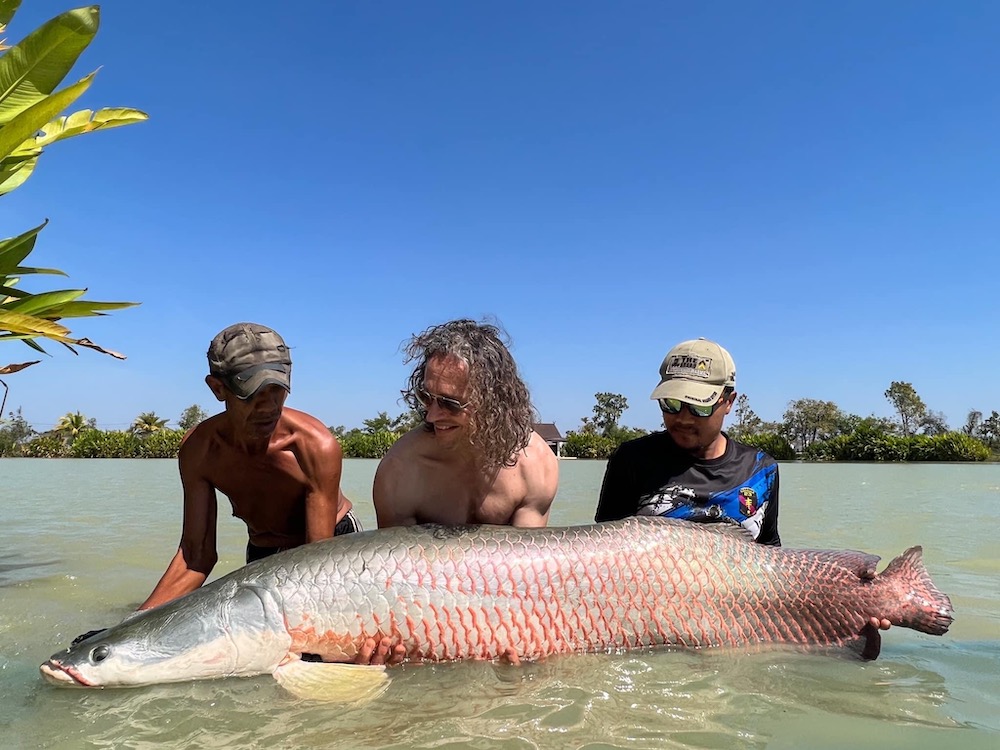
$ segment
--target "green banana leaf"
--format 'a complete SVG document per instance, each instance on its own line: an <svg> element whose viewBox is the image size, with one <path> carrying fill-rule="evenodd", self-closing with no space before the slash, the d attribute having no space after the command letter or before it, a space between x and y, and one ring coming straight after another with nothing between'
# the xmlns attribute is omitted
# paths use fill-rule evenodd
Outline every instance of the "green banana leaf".
<svg viewBox="0 0 1000 750"><path fill-rule="evenodd" d="M47 221L14 237L0 240L0 276L5 276L17 272L21 262L27 257L34 248L38 233L47 225Z"/></svg>
<svg viewBox="0 0 1000 750"><path fill-rule="evenodd" d="M95 5L66 12L48 21L17 44L11 47L0 60L0 125L7 123L22 112L50 95L71 70L80 56L96 35L99 23L99 10Z"/></svg>
<svg viewBox="0 0 1000 750"><path fill-rule="evenodd" d="M23 299L0 306L0 310L16 312L54 320L64 317L89 317L102 315L105 310L123 309L138 304L126 302L101 302L78 299L88 290L61 290L34 294Z"/></svg>
<svg viewBox="0 0 1000 750"><path fill-rule="evenodd" d="M97 33L100 19L100 6L94 5L65 12L39 27L15 45L7 47L0 38L0 122L0 197L22 185L30 177L45 146L85 133L136 123L149 119L145 112L129 108L106 108L62 114L89 88L95 73L56 91ZM124 355L106 349L85 338L74 338L68 328L57 321L63 318L93 317L138 304L130 302L105 302L82 299L86 289L30 293L17 288L22 276L41 274L67 275L60 270L23 265L47 221L13 238L0 240L0 340L20 340L37 352L46 353L37 340L48 339L64 345L75 354L75 347L85 347L124 360ZM0 35L19 8L22 0L0 0ZM15 372L38 363L34 361L0 367L1 373Z"/></svg>
<svg viewBox="0 0 1000 750"><path fill-rule="evenodd" d="M4 31L6 26L10 21L20 5L21 0L0 0L0 34Z"/></svg>
<svg viewBox="0 0 1000 750"><path fill-rule="evenodd" d="M33 172L37 164L37 155L28 158L13 156L0 160L0 186L4 186L4 193L12 191L24 183Z"/></svg>
<svg viewBox="0 0 1000 750"><path fill-rule="evenodd" d="M92 82L95 74L91 73L76 83L46 97L20 113L0 128L0 160L8 157L26 141L30 139L33 141L39 131L50 121L55 118L85 92Z"/></svg>
<svg viewBox="0 0 1000 750"><path fill-rule="evenodd" d="M57 118L42 127L41 134L34 139L36 146L42 148L54 142L85 133L127 125L147 120L149 116L144 112L131 108L103 108L95 112L88 110L80 110L66 117Z"/></svg>
<svg viewBox="0 0 1000 750"><path fill-rule="evenodd" d="M68 339L69 329L54 321L47 320L30 315L26 315L14 312L10 312L0 309L0 330L9 331L15 338L26 335L31 336L43 335L54 340L73 343ZM0 335L1 339L6 335Z"/></svg>

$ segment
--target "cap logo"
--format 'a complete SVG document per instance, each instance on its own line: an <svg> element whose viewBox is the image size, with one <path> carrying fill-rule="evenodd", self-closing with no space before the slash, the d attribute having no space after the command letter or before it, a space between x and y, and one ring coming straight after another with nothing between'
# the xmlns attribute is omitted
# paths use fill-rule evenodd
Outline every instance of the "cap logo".
<svg viewBox="0 0 1000 750"><path fill-rule="evenodd" d="M695 379L709 379L712 365L712 357L699 357L691 355L675 355L670 358L663 375L666 376Z"/></svg>

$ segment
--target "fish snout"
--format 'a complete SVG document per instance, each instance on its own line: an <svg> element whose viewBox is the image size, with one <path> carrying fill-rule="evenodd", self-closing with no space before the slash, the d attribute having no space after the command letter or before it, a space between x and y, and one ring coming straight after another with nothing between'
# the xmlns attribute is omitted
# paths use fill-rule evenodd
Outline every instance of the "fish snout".
<svg viewBox="0 0 1000 750"><path fill-rule="evenodd" d="M84 683L80 682L75 676L68 671L56 660L51 659L40 665L39 669L42 676L48 683L64 687L71 686L76 686L83 687Z"/></svg>

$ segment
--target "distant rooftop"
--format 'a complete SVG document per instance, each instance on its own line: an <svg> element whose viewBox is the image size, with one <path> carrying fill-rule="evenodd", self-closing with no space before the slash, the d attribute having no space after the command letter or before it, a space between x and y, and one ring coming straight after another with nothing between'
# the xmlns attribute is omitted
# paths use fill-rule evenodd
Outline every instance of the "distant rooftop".
<svg viewBox="0 0 1000 750"><path fill-rule="evenodd" d="M533 428L547 443L564 442L566 440L554 423L534 423Z"/></svg>

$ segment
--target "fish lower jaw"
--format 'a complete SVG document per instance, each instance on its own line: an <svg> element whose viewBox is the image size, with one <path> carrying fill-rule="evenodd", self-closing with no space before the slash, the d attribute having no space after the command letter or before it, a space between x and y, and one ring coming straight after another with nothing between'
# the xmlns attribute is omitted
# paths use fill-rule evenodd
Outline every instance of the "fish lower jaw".
<svg viewBox="0 0 1000 750"><path fill-rule="evenodd" d="M57 662L50 660L39 666L39 668L42 676L48 683L62 687L94 687L78 676L69 671Z"/></svg>

